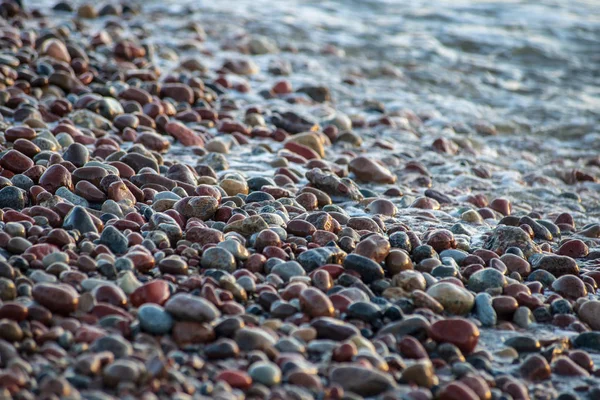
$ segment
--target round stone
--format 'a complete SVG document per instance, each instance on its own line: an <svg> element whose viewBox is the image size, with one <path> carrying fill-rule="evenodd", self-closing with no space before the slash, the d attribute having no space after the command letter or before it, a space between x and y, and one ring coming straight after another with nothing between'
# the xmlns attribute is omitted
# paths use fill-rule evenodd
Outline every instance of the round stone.
<svg viewBox="0 0 600 400"><path fill-rule="evenodd" d="M588 292L586 287L584 283L581 279L576 276L572 275L563 275L554 281L551 286L552 290L564 297L572 299L576 299L587 296Z"/></svg>
<svg viewBox="0 0 600 400"><path fill-rule="evenodd" d="M460 315L466 315L473 309L474 303L474 296L467 290L449 282L440 282L429 288L426 293L435 299L444 306L444 309L451 314Z"/></svg>
<svg viewBox="0 0 600 400"><path fill-rule="evenodd" d="M162 307L156 304L147 303L141 306L138 311L138 316L142 330L155 335L163 335L170 332L174 323L173 319L169 313Z"/></svg>
<svg viewBox="0 0 600 400"><path fill-rule="evenodd" d="M434 322L429 329L429 337L433 340L442 343L452 343L465 353L471 353L474 349L478 342L480 334L478 328L471 322L462 318L450 318Z"/></svg>
<svg viewBox="0 0 600 400"><path fill-rule="evenodd" d="M211 268L222 270L229 272L235 271L236 267L236 261L234 256L227 250L223 248L219 247L213 247L206 250L202 255L201 262L201 266L208 269Z"/></svg>
<svg viewBox="0 0 600 400"><path fill-rule="evenodd" d="M257 362L252 364L248 370L248 373L254 382L262 384L269 387L277 385L281 382L281 371L277 365L271 362Z"/></svg>
<svg viewBox="0 0 600 400"><path fill-rule="evenodd" d="M480 270L472 274L469 279L468 284L469 289L475 292L481 292L490 289L500 289L507 285L507 281L505 276L501 272L496 269L492 268L485 268L487 269Z"/></svg>
<svg viewBox="0 0 600 400"><path fill-rule="evenodd" d="M587 301L581 305L578 311L578 315L581 320L586 323L594 330L600 330L600 301L596 300Z"/></svg>

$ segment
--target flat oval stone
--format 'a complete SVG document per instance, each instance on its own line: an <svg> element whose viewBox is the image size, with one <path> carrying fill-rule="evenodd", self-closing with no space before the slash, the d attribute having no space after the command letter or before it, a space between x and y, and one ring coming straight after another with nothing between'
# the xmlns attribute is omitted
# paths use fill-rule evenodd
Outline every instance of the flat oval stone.
<svg viewBox="0 0 600 400"><path fill-rule="evenodd" d="M257 362L252 364L248 370L248 373L254 382L262 384L269 387L277 385L281 382L281 371L277 365L271 362Z"/></svg>
<svg viewBox="0 0 600 400"><path fill-rule="evenodd" d="M383 279L385 275L383 268L378 264L374 261L366 257L356 254L349 254L345 259L343 265L345 269L355 271L360 275L362 280L367 284L379 279Z"/></svg>
<svg viewBox="0 0 600 400"><path fill-rule="evenodd" d="M327 339L339 341L345 340L360 333L359 330L355 326L333 318L327 317L322 317L318 318L314 318L310 325L316 330L318 339Z"/></svg>
<svg viewBox="0 0 600 400"><path fill-rule="evenodd" d="M475 292L481 292L489 289L502 288L507 285L507 281L504 275L499 271L493 268L486 268L473 273L470 277L468 283L468 288Z"/></svg>
<svg viewBox="0 0 600 400"><path fill-rule="evenodd" d="M345 390L355 393L361 396L376 396L386 391L393 389L396 385L395 381L387 374L377 370L365 368L357 365L342 363L332 369L330 375L330 381L341 386Z"/></svg>
<svg viewBox="0 0 600 400"><path fill-rule="evenodd" d="M178 319L199 322L211 322L221 315L220 314L219 310L211 303L203 298L187 294L177 294L168 300L165 305L165 310Z"/></svg>
<svg viewBox="0 0 600 400"><path fill-rule="evenodd" d="M559 277L563 275L579 275L579 268L576 262L573 258L567 256L551 255L544 255L536 260L533 266L537 269L541 269L546 271L550 273L555 277Z"/></svg>
<svg viewBox="0 0 600 400"><path fill-rule="evenodd" d="M214 378L216 382L221 381L226 382L233 388L245 390L249 388L252 384L252 379L246 372L234 370L225 370L220 373Z"/></svg>
<svg viewBox="0 0 600 400"><path fill-rule="evenodd" d="M354 158L350 163L349 168L350 172L354 173L358 179L368 182L386 183L390 184L396 182L396 176L391 173L387 168L368 158L363 156Z"/></svg>
<svg viewBox="0 0 600 400"><path fill-rule="evenodd" d="M141 306L138 311L138 316L142 330L149 333L157 335L163 335L170 332L174 324L173 318L171 316L164 308L156 304L149 303Z"/></svg>
<svg viewBox="0 0 600 400"><path fill-rule="evenodd" d="M75 312L78 304L79 296L75 289L70 286L62 284L44 283L39 283L34 286L32 293L32 295L36 302L49 309L50 311L65 315Z"/></svg>
<svg viewBox="0 0 600 400"><path fill-rule="evenodd" d="M134 307L138 307L146 303L152 303L162 305L167 301L170 296L169 284L164 280L157 279L149 282L135 289L130 295L130 302Z"/></svg>
<svg viewBox="0 0 600 400"><path fill-rule="evenodd" d="M441 343L451 343L457 346L462 351L467 354L472 352L478 343L480 334L478 328L471 322L462 318L450 318L443 320L437 321L432 324L429 329L429 335L431 339Z"/></svg>
<svg viewBox="0 0 600 400"><path fill-rule="evenodd" d="M229 272L235 271L236 267L236 261L234 256L227 250L223 248L219 247L214 247L207 249L202 255L201 262L202 268L212 268L222 270Z"/></svg>
<svg viewBox="0 0 600 400"><path fill-rule="evenodd" d="M551 286L552 290L564 297L572 299L576 299L587 296L588 292L586 287L583 281L579 277L572 275L563 275L554 281Z"/></svg>
<svg viewBox="0 0 600 400"><path fill-rule="evenodd" d="M215 338L215 332L212 326L206 323L201 323L189 321L177 321L173 327L172 336L176 343L181 347L192 344L202 344L212 342Z"/></svg>
<svg viewBox="0 0 600 400"><path fill-rule="evenodd" d="M448 384L441 389L439 393L439 400L479 400L479 396L470 388L464 383L459 381L455 381Z"/></svg>
<svg viewBox="0 0 600 400"><path fill-rule="evenodd" d="M469 313L472 309L474 305L474 296L465 289L458 286L452 283L446 282L440 282L430 287L426 293L435 299L444 306L444 309L448 312L457 315L464 315Z"/></svg>
<svg viewBox="0 0 600 400"><path fill-rule="evenodd" d="M334 314L334 307L331 301L324 293L317 289L309 287L301 291L299 297L301 309L312 317L332 317Z"/></svg>
<svg viewBox="0 0 600 400"><path fill-rule="evenodd" d="M264 351L273 347L276 343L275 338L265 331L259 328L252 328L246 327L238 330L235 335L234 340L242 351L262 350Z"/></svg>
<svg viewBox="0 0 600 400"><path fill-rule="evenodd" d="M270 272L279 276L287 283L291 278L298 276L305 276L306 272L298 262L294 261L290 261L278 264L270 271Z"/></svg>

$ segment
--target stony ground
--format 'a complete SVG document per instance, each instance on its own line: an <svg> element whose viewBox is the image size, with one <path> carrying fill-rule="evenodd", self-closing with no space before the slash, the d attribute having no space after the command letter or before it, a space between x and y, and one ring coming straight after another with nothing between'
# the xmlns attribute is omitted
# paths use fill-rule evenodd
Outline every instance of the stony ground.
<svg viewBox="0 0 600 400"><path fill-rule="evenodd" d="M354 399L453 400L600 399L599 371L594 364L600 350L600 304L596 292L600 280L597 178L600 163L583 143L559 164L542 164L563 153L532 139L516 140L487 121L449 125L435 116L370 101L352 106L354 113L336 108L336 94L320 83L293 85L295 70L283 55L299 53L293 46L279 46L274 38L251 34L230 38L191 22L180 23L185 14L164 16L173 26L165 31L178 41L173 50L152 44L165 41L165 32L143 25L162 16L133 6L58 3L51 9L20 9L16 2L1 2L0 71L0 209L0 398L29 399L203 399ZM358 84L356 76L342 81L351 88ZM336 49L328 46L323 52L336 56Z"/></svg>

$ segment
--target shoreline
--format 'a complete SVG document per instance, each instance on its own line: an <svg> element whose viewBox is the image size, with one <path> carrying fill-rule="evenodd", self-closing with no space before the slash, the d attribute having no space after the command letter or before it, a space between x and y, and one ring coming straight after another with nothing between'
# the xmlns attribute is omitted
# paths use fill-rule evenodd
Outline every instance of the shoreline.
<svg viewBox="0 0 600 400"><path fill-rule="evenodd" d="M5 1L0 8L6 22L1 28L0 168L0 393L8 398L109 398L336 399L594 399L600 395L595 379L600 375L600 303L598 296L600 241L600 165L593 111L589 123L559 125L564 135L541 134L517 118L504 122L484 119L481 114L501 116L502 106L473 109L478 97L456 97L457 115L445 115L427 81L439 79L439 96L447 96L453 73L472 78L461 70L435 76L415 63L366 62L353 46L304 41L312 35L287 19L267 30L251 13L241 26L239 9L223 20L224 10L162 11L115 4L72 6L64 1L42 11ZM324 38L342 18L321 14ZM365 40L351 28L346 42Z"/></svg>

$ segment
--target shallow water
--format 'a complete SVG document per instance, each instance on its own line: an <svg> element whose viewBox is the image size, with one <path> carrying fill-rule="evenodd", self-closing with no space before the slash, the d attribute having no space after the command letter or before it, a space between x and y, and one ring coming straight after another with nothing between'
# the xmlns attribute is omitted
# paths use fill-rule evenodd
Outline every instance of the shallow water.
<svg viewBox="0 0 600 400"><path fill-rule="evenodd" d="M345 57L312 57L321 65L310 71L310 79L325 79L334 84L355 69L372 76L359 92L364 96L415 110L436 110L450 120L469 120L483 118L497 124L510 125L516 130L531 131L557 137L593 132L600 116L600 14L595 1L392 1L371 0L349 1L236 1L233 8L229 2L187 2L191 10L198 10L191 19L208 20L221 17L231 31L231 22L252 32L265 34L284 44L290 41L310 53L330 44L336 46ZM394 77L376 72L386 66L400 76ZM343 103L348 92L348 88L339 87L338 101ZM185 7L185 1L169 9Z"/></svg>
<svg viewBox="0 0 600 400"><path fill-rule="evenodd" d="M396 145L394 151L416 155L437 136L449 134L443 128L451 125L463 137L472 141L478 152L471 160L498 167L484 191L523 200L532 209L546 208L550 201L555 202L591 221L598 217L598 185L587 183L567 186L559 179L523 185L523 176L540 173L554 178L558 169L586 168L585 160L597 156L600 146L600 17L594 1L454 1L257 1L217 2L178 1L174 4L151 1L145 3L155 16L154 24L169 30L180 28L183 23L163 16L185 14L185 22L199 22L209 35L204 48L215 53L205 61L210 65L220 65L222 59L235 53L219 51L219 46L248 35L263 35L274 39L280 47L293 46L299 51L253 56L263 72L273 60L289 60L295 72L289 77L295 88L307 83L323 83L332 89L336 108L349 115L365 113L364 101L382 101L387 112L411 110L429 119L416 131L417 136L405 135L397 129L374 129L360 130L364 139L386 138ZM446 177L447 165L441 165L438 172L432 169L434 188L474 186L458 175L466 172L457 167ZM501 135L484 138L473 131L473 124L482 121L493 124ZM173 48L187 39L178 35L151 39L159 45ZM268 88L273 78L261 73L249 80L255 90ZM556 196L565 191L580 192L584 205ZM255 95L239 95L241 103L265 102ZM317 115L323 110L296 106L295 110ZM348 85L342 80L355 77L356 85ZM547 193L531 191L531 186L547 189ZM372 111L366 118L378 117ZM423 158L429 160L433 155L424 154ZM284 108L288 105L270 101Z"/></svg>

